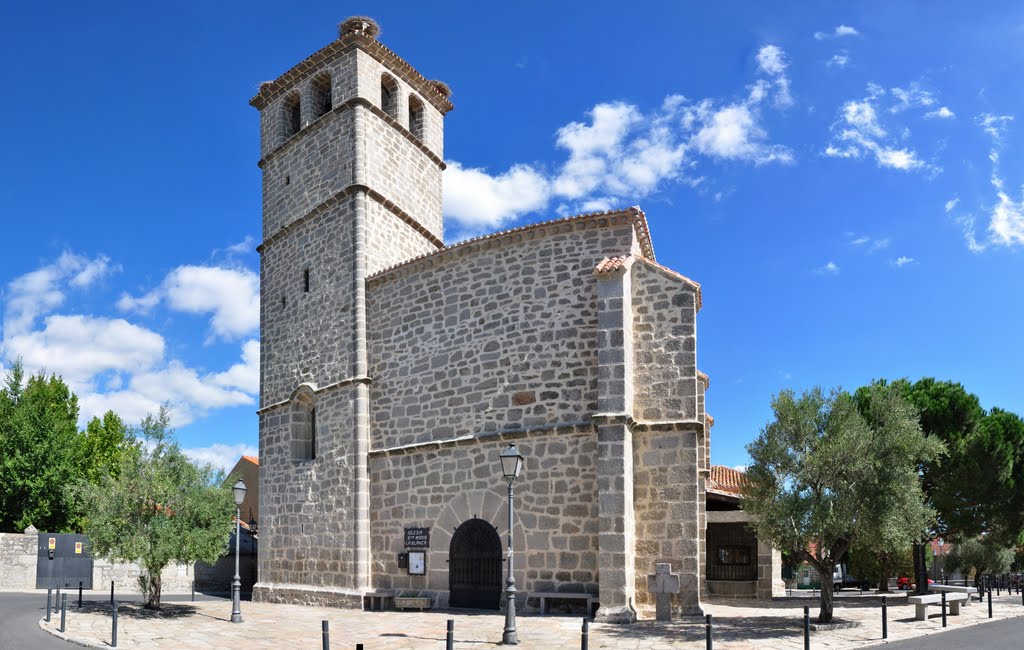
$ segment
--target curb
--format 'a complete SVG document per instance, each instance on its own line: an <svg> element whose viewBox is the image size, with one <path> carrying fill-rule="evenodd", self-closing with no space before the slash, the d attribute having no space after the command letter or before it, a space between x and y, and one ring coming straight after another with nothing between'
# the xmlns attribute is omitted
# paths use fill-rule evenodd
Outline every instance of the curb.
<svg viewBox="0 0 1024 650"><path fill-rule="evenodd" d="M41 618L38 623L39 627L51 635L76 645L88 648L105 649L111 647L107 644L101 644L74 637L66 633L62 633L55 627L47 625L45 618Z"/></svg>

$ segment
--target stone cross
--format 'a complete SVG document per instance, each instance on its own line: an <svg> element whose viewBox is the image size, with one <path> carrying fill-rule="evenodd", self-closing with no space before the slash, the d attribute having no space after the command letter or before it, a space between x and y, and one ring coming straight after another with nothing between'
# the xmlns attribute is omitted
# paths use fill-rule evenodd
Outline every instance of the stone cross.
<svg viewBox="0 0 1024 650"><path fill-rule="evenodd" d="M671 611L672 595L679 593L680 589L679 575L671 573L671 563L657 563L654 575L648 575L648 590L656 596L656 621L671 621Z"/></svg>

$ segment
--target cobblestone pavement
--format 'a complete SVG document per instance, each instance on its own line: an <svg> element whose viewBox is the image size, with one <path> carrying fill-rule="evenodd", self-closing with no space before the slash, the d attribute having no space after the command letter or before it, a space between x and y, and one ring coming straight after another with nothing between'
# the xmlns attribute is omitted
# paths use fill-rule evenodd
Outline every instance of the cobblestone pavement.
<svg viewBox="0 0 1024 650"><path fill-rule="evenodd" d="M144 613L136 603L120 606L118 648L321 648L321 620L329 620L331 649L351 649L361 642L366 650L443 649L448 618L455 621L455 648L465 650L492 647L500 641L504 618L500 613L406 612L369 612L248 602L242 603L243 624L231 624L229 600L181 604L168 602L160 614ZM770 603L719 599L704 604L707 612L713 615L715 648L736 650L754 648L802 649L802 606L810 605L812 623L817 610L816 598L787 598ZM590 627L590 648L650 650L705 647L704 622L691 619L672 623L645 621L629 626L592 623ZM838 620L859 623L855 628L811 632L811 648L853 648L881 644L881 614L879 598L837 599L835 614ZM580 647L581 618L520 615L517 622L521 648L566 650ZM87 602L83 610L70 609L65 636L58 633L59 617L40 626L54 634L93 647L110 647L111 620L109 604ZM889 598L889 641L943 632L940 609L931 607L928 621L914 621L914 609L901 595ZM948 617L948 630L987 622L987 604L975 602L956 617ZM1021 596L993 597L994 620L1024 616Z"/></svg>

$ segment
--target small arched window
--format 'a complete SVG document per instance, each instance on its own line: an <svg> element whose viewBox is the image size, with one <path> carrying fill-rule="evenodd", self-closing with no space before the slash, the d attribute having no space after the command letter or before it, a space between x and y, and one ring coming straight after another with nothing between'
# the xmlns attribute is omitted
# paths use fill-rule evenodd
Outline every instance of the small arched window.
<svg viewBox="0 0 1024 650"><path fill-rule="evenodd" d="M409 116L409 129L414 137L422 141L424 137L424 107L422 102L414 95L409 95L409 106L408 110Z"/></svg>
<svg viewBox="0 0 1024 650"><path fill-rule="evenodd" d="M381 109L388 115L397 120L398 118L398 84L393 78L386 74L381 76Z"/></svg>
<svg viewBox="0 0 1024 650"><path fill-rule="evenodd" d="M317 119L332 110L332 98L331 79L329 75L325 73L317 77L313 82L311 88L311 99L313 110L313 119Z"/></svg>
<svg viewBox="0 0 1024 650"><path fill-rule="evenodd" d="M282 120L283 134L285 140L298 133L301 127L301 103L299 95L296 91L284 99L282 106Z"/></svg>
<svg viewBox="0 0 1024 650"><path fill-rule="evenodd" d="M301 461L315 460L317 451L317 431L316 396L308 386L302 386L293 398L291 414L292 452L294 459Z"/></svg>

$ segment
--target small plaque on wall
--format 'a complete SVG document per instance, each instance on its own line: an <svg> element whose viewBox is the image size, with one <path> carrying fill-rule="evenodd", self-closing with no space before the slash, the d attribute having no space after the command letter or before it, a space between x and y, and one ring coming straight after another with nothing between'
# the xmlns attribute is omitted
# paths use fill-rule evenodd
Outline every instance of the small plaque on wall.
<svg viewBox="0 0 1024 650"><path fill-rule="evenodd" d="M408 553L408 571L409 575L425 575L426 571L425 566L425 561L426 553L422 551L412 551Z"/></svg>
<svg viewBox="0 0 1024 650"><path fill-rule="evenodd" d="M429 548L429 544L430 528L405 528L405 548Z"/></svg>

